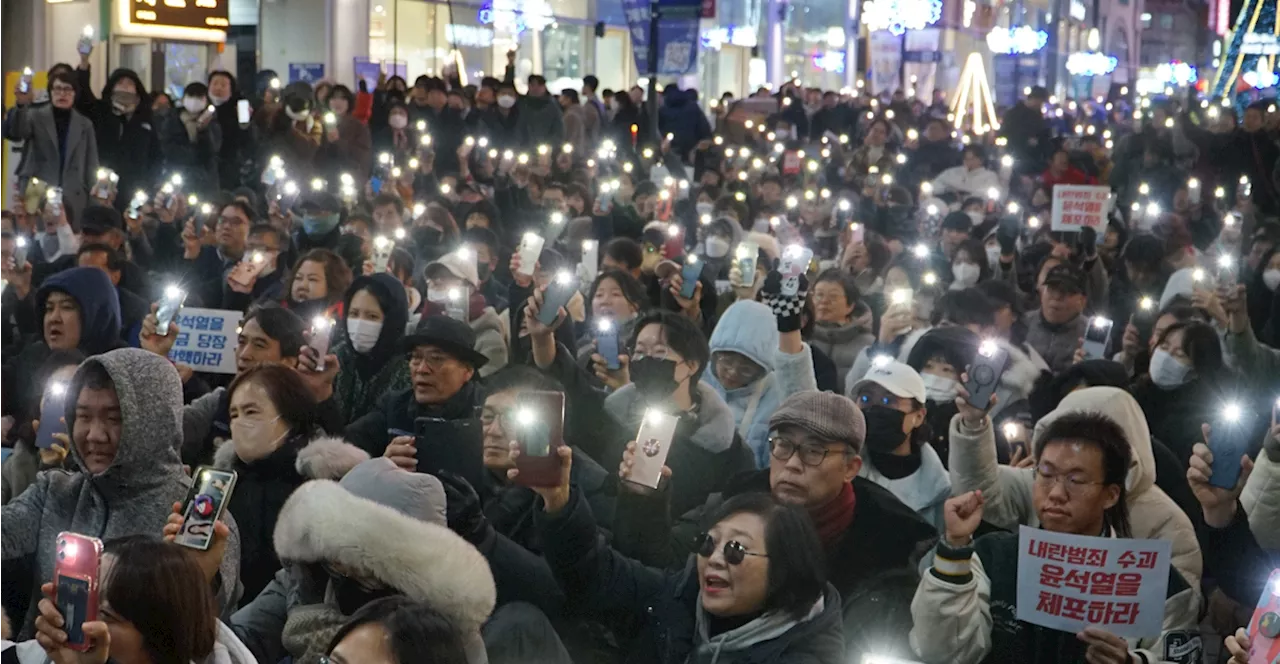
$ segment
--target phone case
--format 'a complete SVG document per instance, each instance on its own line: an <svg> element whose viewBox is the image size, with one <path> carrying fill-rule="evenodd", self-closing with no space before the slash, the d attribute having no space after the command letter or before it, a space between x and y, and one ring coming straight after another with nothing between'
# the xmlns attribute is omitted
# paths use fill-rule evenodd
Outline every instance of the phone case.
<svg viewBox="0 0 1280 664"><path fill-rule="evenodd" d="M686 261L681 271L682 285L680 292L681 298L690 299L694 296L697 284L703 271L704 263L695 256L690 256L690 260Z"/></svg>
<svg viewBox="0 0 1280 664"><path fill-rule="evenodd" d="M804 247L798 254L791 252L784 252L784 257L780 265L780 271L782 278L782 294L789 297L797 295L799 288L799 278L808 268L813 256L813 250Z"/></svg>
<svg viewBox="0 0 1280 664"><path fill-rule="evenodd" d="M309 344L317 353L317 358L316 371L324 371L325 367L325 357L328 353L334 324L331 319L321 317L317 317L312 326Z"/></svg>
<svg viewBox="0 0 1280 664"><path fill-rule="evenodd" d="M646 412L636 437L637 447L628 482L656 489L661 478L661 470L669 453L679 418L650 408Z"/></svg>
<svg viewBox="0 0 1280 664"><path fill-rule="evenodd" d="M251 288L257 278L266 267L269 259L267 255L256 251L254 254L246 256L234 266L228 277L232 282L243 288Z"/></svg>
<svg viewBox="0 0 1280 664"><path fill-rule="evenodd" d="M585 285L594 282L599 273L599 243L595 240L584 240L582 245L581 274L581 278Z"/></svg>
<svg viewBox="0 0 1280 664"><path fill-rule="evenodd" d="M979 352L967 373L969 380L964 384L971 397L967 401L972 407L984 410L989 407L992 396L997 388L1008 361L1008 352L1003 348L997 346L989 356Z"/></svg>
<svg viewBox="0 0 1280 664"><path fill-rule="evenodd" d="M1214 458L1209 485L1226 489L1234 489L1241 472L1240 459L1249 449L1249 428L1244 421L1228 421L1219 417L1212 425L1209 446Z"/></svg>
<svg viewBox="0 0 1280 664"><path fill-rule="evenodd" d="M1095 320L1090 320L1086 330L1082 347L1085 355L1085 359L1105 359L1105 350L1108 344L1111 332L1114 326L1114 321L1107 321L1101 328L1095 324Z"/></svg>
<svg viewBox="0 0 1280 664"><path fill-rule="evenodd" d="M851 223L852 243L857 244L863 243L865 239L865 226L856 222Z"/></svg>
<svg viewBox="0 0 1280 664"><path fill-rule="evenodd" d="M668 232L662 250L664 258L673 260L685 253L685 234L683 228L676 226L677 231L674 236Z"/></svg>
<svg viewBox="0 0 1280 664"><path fill-rule="evenodd" d="M614 188L603 188L598 198L599 207L602 211L607 213L612 209L614 193Z"/></svg>
<svg viewBox="0 0 1280 664"><path fill-rule="evenodd" d="M26 187L24 193L24 203L27 214L34 214L38 212L44 198L48 189L48 184L42 180L34 177L27 181Z"/></svg>
<svg viewBox="0 0 1280 664"><path fill-rule="evenodd" d="M538 320L544 325L553 325L558 315L559 309L567 305L575 291L572 282L564 283L557 279L549 284L544 294L543 303L538 315Z"/></svg>
<svg viewBox="0 0 1280 664"><path fill-rule="evenodd" d="M515 482L520 485L531 487L553 487L558 485L560 480L560 463L557 451L563 444L563 428L564 394L559 392L534 391L522 395L515 417L515 431L507 433L513 434L521 452L516 461L516 466L519 472Z"/></svg>
<svg viewBox="0 0 1280 664"><path fill-rule="evenodd" d="M86 651L89 647L83 632L83 623L98 620L99 565L102 548L102 542L96 538L69 532L60 532L56 539L57 554L54 571L55 603L65 622L63 629L67 634L67 646L78 651Z"/></svg>
<svg viewBox="0 0 1280 664"><path fill-rule="evenodd" d="M532 276L535 270L535 266L542 252L545 242L544 238L533 233L526 233L523 237L519 248L519 252L521 263L519 274L527 276Z"/></svg>
<svg viewBox="0 0 1280 664"><path fill-rule="evenodd" d="M61 187L50 187L47 191L47 196L50 213L56 217L62 214L63 208L63 193Z"/></svg>
<svg viewBox="0 0 1280 664"><path fill-rule="evenodd" d="M448 297L445 302L445 311L446 315L457 320L465 323L469 323L469 309L470 289L465 288L463 289L451 289Z"/></svg>
<svg viewBox="0 0 1280 664"><path fill-rule="evenodd" d="M596 344L598 353L605 359L606 367L611 370L620 370L620 346L618 336L617 327L610 322L606 329L602 326L597 326Z"/></svg>
<svg viewBox="0 0 1280 664"><path fill-rule="evenodd" d="M394 243L384 237L380 236L373 242L373 253L372 260L374 273L382 273L388 271L389 261L394 248Z"/></svg>
<svg viewBox="0 0 1280 664"><path fill-rule="evenodd" d="M186 295L185 291L180 291L181 295L176 298L166 296L162 298L157 308L157 318L156 333L161 336L167 336L172 321L184 303Z"/></svg>
<svg viewBox="0 0 1280 664"><path fill-rule="evenodd" d="M744 242L739 245L735 255L735 259L738 269L741 274L742 285L748 285L754 283L759 248L754 242Z"/></svg>
<svg viewBox="0 0 1280 664"><path fill-rule="evenodd" d="M1260 597L1248 627L1248 632L1251 642L1251 647L1248 660L1249 664L1275 664L1280 661L1280 607L1280 569L1272 571Z"/></svg>
<svg viewBox="0 0 1280 664"><path fill-rule="evenodd" d="M452 472L462 477L476 487L481 487L486 471L483 464L482 428L479 419L447 420L438 418L422 417L414 420L414 431L418 472L437 475L442 471Z"/></svg>
<svg viewBox="0 0 1280 664"><path fill-rule="evenodd" d="M41 406L40 425L35 443L37 448L48 449L57 442L53 435L57 434L66 434L68 430L67 426L62 420L66 414L65 406L66 402L66 384L59 384L51 385L45 390ZM53 389L55 385L61 386L61 391Z"/></svg>
<svg viewBox="0 0 1280 664"><path fill-rule="evenodd" d="M199 550L207 550L212 543L214 523L220 518L233 492L237 477L237 472L229 470L222 470L207 466L199 466L193 476L193 481L183 505L183 525L175 540L176 544Z"/></svg>

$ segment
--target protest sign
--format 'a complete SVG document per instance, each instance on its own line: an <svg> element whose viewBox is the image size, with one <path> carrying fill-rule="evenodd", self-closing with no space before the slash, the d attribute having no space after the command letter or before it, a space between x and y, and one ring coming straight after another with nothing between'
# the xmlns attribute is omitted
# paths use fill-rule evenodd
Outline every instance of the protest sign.
<svg viewBox="0 0 1280 664"><path fill-rule="evenodd" d="M1024 526L1020 528L1017 586L1017 620L1075 634L1088 626L1097 626L1121 637L1149 637L1161 634L1171 558L1171 543L1166 540L1142 540L1093 537L1057 533Z"/></svg>
<svg viewBox="0 0 1280 664"><path fill-rule="evenodd" d="M174 344L168 355L169 359L178 364L186 365L199 372L230 374L236 374L236 351L238 340L238 329L243 314L237 311L195 308L183 308L175 319L180 329Z"/></svg>
<svg viewBox="0 0 1280 664"><path fill-rule="evenodd" d="M1111 190L1107 186L1057 185L1053 188L1051 231L1079 231L1086 227L1100 230L1105 226Z"/></svg>

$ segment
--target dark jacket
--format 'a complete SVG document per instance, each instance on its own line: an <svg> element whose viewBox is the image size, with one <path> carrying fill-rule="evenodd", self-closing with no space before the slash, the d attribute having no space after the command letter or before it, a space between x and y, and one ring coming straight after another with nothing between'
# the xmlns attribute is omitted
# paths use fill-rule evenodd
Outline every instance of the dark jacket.
<svg viewBox="0 0 1280 664"><path fill-rule="evenodd" d="M487 492L484 502L484 514L495 530L525 548L540 554L545 547L536 524L536 514L542 510L542 500L532 489L517 485L499 486L495 484ZM570 472L570 484L581 493L590 508L600 528L607 530L612 527L616 508L617 492L616 477L575 447L574 457Z"/></svg>
<svg viewBox="0 0 1280 664"><path fill-rule="evenodd" d="M643 620L643 631L628 653L627 662L658 662L662 664L707 664L718 660L735 663L834 664L846 661L838 591L828 583L819 611L793 624L779 636L749 644L736 644L706 637L699 625L699 581L693 557L681 571L664 571L641 564L616 552L600 539L590 509L577 491L572 491L567 505L557 515L537 514L543 540L549 544L545 556L570 601L580 602L578 608L595 614L616 612ZM731 639L732 631L720 636Z"/></svg>
<svg viewBox="0 0 1280 664"><path fill-rule="evenodd" d="M140 332L142 320L150 313L150 302L144 298L122 287L115 288L119 303L121 316L121 325L120 338L129 345L136 346Z"/></svg>
<svg viewBox="0 0 1280 664"><path fill-rule="evenodd" d="M141 188L150 191L161 176L164 163L164 154L161 146L158 120L153 117L150 107L150 95L135 71L127 69L117 69L110 75L99 100L89 94L89 69L77 69L81 82L79 89L83 93L77 95L77 109L92 121L97 142L99 164L118 173L117 191L124 192L116 198L115 205L118 210L123 210L131 198L131 193ZM112 105L111 94L116 84L123 78L131 79L136 87L140 100L135 110L129 115L116 114Z"/></svg>
<svg viewBox="0 0 1280 664"><path fill-rule="evenodd" d="M503 150L507 149L518 150L521 146L519 132L519 105L514 106L505 114L496 104L479 112L480 133L488 136L492 145L497 149ZM477 114L473 112L473 116Z"/></svg>
<svg viewBox="0 0 1280 664"><path fill-rule="evenodd" d="M416 125L417 120L426 120L428 132L432 139L431 147L435 154L434 167L436 173L457 173L460 167L457 150L463 143L466 130L463 119L459 112L445 105L439 112L428 106L419 107L409 104L410 125Z"/></svg>
<svg viewBox="0 0 1280 664"><path fill-rule="evenodd" d="M543 144L558 146L564 142L564 127L562 111L557 101L548 94L540 97L525 95L519 99L516 106L518 112L516 132L520 146L527 149Z"/></svg>
<svg viewBox="0 0 1280 664"><path fill-rule="evenodd" d="M43 312L50 293L57 291L71 295L79 304L81 326L79 348L86 356L101 353L120 346L121 313L117 292L106 273L96 268L88 267L75 267L60 272L47 279L36 293L36 312Z"/></svg>
<svg viewBox="0 0 1280 664"><path fill-rule="evenodd" d="M706 116L694 101L684 93L675 93L664 96L662 107L658 109L658 121L660 133L665 137L668 133L674 135L671 144L672 150L683 159L692 151L698 142L711 138L712 132Z"/></svg>
<svg viewBox="0 0 1280 664"><path fill-rule="evenodd" d="M1146 416L1152 437L1164 443L1185 466L1190 458L1194 444L1202 441L1201 424L1214 422L1221 405L1221 392L1204 379L1195 379L1175 389L1165 390L1155 385L1148 376L1143 376L1129 389Z"/></svg>
<svg viewBox="0 0 1280 664"><path fill-rule="evenodd" d="M218 160L222 144L221 126L213 118L203 127L198 127L198 118L203 112L192 114L184 108L174 108L161 123L161 144L165 159L165 169L167 173L183 174L185 191L194 191L207 198L220 191Z"/></svg>
<svg viewBox="0 0 1280 664"><path fill-rule="evenodd" d="M339 372L334 385L334 401L338 403L343 422L352 422L358 417L371 411L385 394L409 388L409 373L407 361L399 345L408 322L408 305L404 286L390 274L382 273L358 277L348 289L343 308L343 312L349 312L351 300L355 293L367 290L378 300L383 312L383 325L377 342L369 352L357 352L346 339L334 349L343 370ZM342 323L345 330L347 317L343 315Z"/></svg>
<svg viewBox="0 0 1280 664"><path fill-rule="evenodd" d="M1029 173L1038 172L1044 168L1048 158L1050 133L1048 125L1040 110L1027 107L1025 103L1018 102L1006 112L1000 122L1000 135L1008 139L1008 152L1014 156L1019 171Z"/></svg>
<svg viewBox="0 0 1280 664"><path fill-rule="evenodd" d="M59 135L54 110L51 105L36 106L19 106L9 111L4 128L4 136L10 140L23 142L22 154L17 171L17 176L25 181L33 176L62 188L64 205L74 228L79 229L79 214L88 206L90 190L95 183L99 160L98 149L92 122L73 108L68 110L69 116L65 135Z"/></svg>
<svg viewBox="0 0 1280 664"><path fill-rule="evenodd" d="M338 124L339 139L335 142L326 141L321 149L320 157L328 168L325 174L331 184L338 182L342 173L349 173L358 184L368 181L373 159L372 135L368 127L358 119L349 114L342 117Z"/></svg>
<svg viewBox="0 0 1280 664"><path fill-rule="evenodd" d="M238 113L238 102L243 98L236 79L231 73L223 71L218 74L230 77L231 87L231 95L229 99L216 107L215 123L219 126L222 140L218 151L217 160L218 180L221 187L231 191L242 184L241 171L243 164L252 156L246 149L253 137L250 128L241 126ZM247 185L253 182L242 182Z"/></svg>
<svg viewBox="0 0 1280 664"><path fill-rule="evenodd" d="M426 405L417 403L412 387L384 395L372 410L347 426L344 438L374 456L382 456L391 440L400 434L390 432L394 430L413 433L415 426L415 420L420 417L430 417L453 421L472 420L484 404L485 392L479 383L474 380L464 385L459 392L442 404ZM420 462L426 450L418 450Z"/></svg>

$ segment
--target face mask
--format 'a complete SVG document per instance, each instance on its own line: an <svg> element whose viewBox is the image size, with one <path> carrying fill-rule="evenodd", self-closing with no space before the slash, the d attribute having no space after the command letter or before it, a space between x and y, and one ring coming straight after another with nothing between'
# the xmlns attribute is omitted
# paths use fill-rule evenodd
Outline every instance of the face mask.
<svg viewBox="0 0 1280 664"><path fill-rule="evenodd" d="M447 289L436 289L429 286L427 293L427 300L431 302L441 303L446 302L449 300Z"/></svg>
<svg viewBox="0 0 1280 664"><path fill-rule="evenodd" d="M1280 269L1269 269L1263 272L1262 278L1265 285L1270 291L1276 291L1279 286L1280 288Z"/></svg>
<svg viewBox="0 0 1280 664"><path fill-rule="evenodd" d="M959 384L956 380L926 373L921 374L926 390L927 400L942 403L949 403L954 401L958 395Z"/></svg>
<svg viewBox="0 0 1280 664"><path fill-rule="evenodd" d="M220 106L228 101L229 101L230 97L224 96L217 96L211 94L209 98L211 103L216 106Z"/></svg>
<svg viewBox="0 0 1280 664"><path fill-rule="evenodd" d="M397 114L395 115L391 115L388 120L388 124L395 129L402 129L406 127L408 122L407 116Z"/></svg>
<svg viewBox="0 0 1280 664"><path fill-rule="evenodd" d="M705 249L708 256L712 258L722 258L728 254L730 249L730 241L720 236L713 235L707 238L705 242Z"/></svg>
<svg viewBox="0 0 1280 664"><path fill-rule="evenodd" d="M983 224L985 218L983 213L980 211L970 211L966 213L970 218L975 226Z"/></svg>
<svg viewBox="0 0 1280 664"><path fill-rule="evenodd" d="M615 111L615 112L619 109L620 105L618 101L611 99L609 105L610 110Z"/></svg>
<svg viewBox="0 0 1280 664"><path fill-rule="evenodd" d="M128 114L133 112L136 108L139 101L139 97L136 93L126 92L113 92L111 96L113 112L117 114Z"/></svg>
<svg viewBox="0 0 1280 664"><path fill-rule="evenodd" d="M353 348L360 353L366 353L373 349L379 339L383 325L382 321L369 321L360 319L348 318L347 323L347 332Z"/></svg>
<svg viewBox="0 0 1280 664"><path fill-rule="evenodd" d="M1157 386L1167 390L1179 387L1187 383L1189 379L1192 367L1183 364L1168 352L1162 349L1158 349L1153 353L1150 363L1149 371L1152 382Z"/></svg>
<svg viewBox="0 0 1280 664"><path fill-rule="evenodd" d="M199 113L208 106L204 99L195 97L184 97L182 101L183 108L190 113L195 114Z"/></svg>
<svg viewBox="0 0 1280 664"><path fill-rule="evenodd" d="M295 122L301 121L310 118L310 110L308 106L303 106L296 110L290 106L286 106L284 109L288 117Z"/></svg>
<svg viewBox="0 0 1280 664"><path fill-rule="evenodd" d="M708 202L697 202L695 206L696 211L699 216L712 214L714 210L714 203Z"/></svg>
<svg viewBox="0 0 1280 664"><path fill-rule="evenodd" d="M898 448L907 439L903 429L906 414L898 410L882 406L872 406L863 410L866 426L866 445L870 451L888 453Z"/></svg>
<svg viewBox="0 0 1280 664"><path fill-rule="evenodd" d="M323 235L330 232L337 227L340 217L339 213L329 215L309 215L304 217L302 221L303 230L307 235L312 236Z"/></svg>
<svg viewBox="0 0 1280 664"><path fill-rule="evenodd" d="M416 248L420 250L438 245L442 238L442 232L436 228L428 227L418 227L411 230L411 236Z"/></svg>
<svg viewBox="0 0 1280 664"><path fill-rule="evenodd" d="M1001 254L1001 248L997 245L985 247L988 263L993 269L999 266Z"/></svg>
<svg viewBox="0 0 1280 664"><path fill-rule="evenodd" d="M516 104L516 97L505 95L499 97L497 101L498 106L504 109L510 109Z"/></svg>
<svg viewBox="0 0 1280 664"><path fill-rule="evenodd" d="M646 356L632 361L630 365L630 376L637 390L642 397L649 399L666 399L674 392L678 385L674 377L677 363L673 361Z"/></svg>
<svg viewBox="0 0 1280 664"><path fill-rule="evenodd" d="M963 288L971 287L977 284L980 274L980 270L979 266L969 263L958 263L952 265L952 272L955 284Z"/></svg>
<svg viewBox="0 0 1280 664"><path fill-rule="evenodd" d="M280 420L278 416L270 420L264 421L243 417L239 417L232 421L230 426L235 453L244 462L251 463L270 455L279 447L278 443L282 440L287 433L272 437L275 423Z"/></svg>

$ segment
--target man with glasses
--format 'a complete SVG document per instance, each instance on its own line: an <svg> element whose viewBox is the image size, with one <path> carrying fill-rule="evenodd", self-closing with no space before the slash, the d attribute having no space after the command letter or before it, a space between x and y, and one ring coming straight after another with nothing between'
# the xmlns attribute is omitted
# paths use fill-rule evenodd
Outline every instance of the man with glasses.
<svg viewBox="0 0 1280 664"><path fill-rule="evenodd" d="M1043 357L1051 370L1056 373L1063 371L1072 364L1075 352L1084 337L1089 318L1083 315L1088 302L1085 274L1079 268L1069 262L1062 262L1047 271L1039 288L1040 306L1037 310L1028 312L1023 318L1027 328L1026 340L1028 345Z"/></svg>
<svg viewBox="0 0 1280 664"><path fill-rule="evenodd" d="M666 486L653 493L619 492L614 545L619 551L652 566L673 567L681 565L693 550L696 535L705 527L703 520L731 496L754 491L769 492L780 502L803 507L813 520L824 547L828 579L846 600L844 633L854 661L861 661L861 654L882 654L895 646L905 654L908 623L901 623L916 585L915 562L933 545L937 536L935 529L888 491L859 475L864 463L862 455L867 433L864 415L848 397L813 391L794 394L783 402L770 418L770 456L768 469L744 473L730 479L724 492L712 495L706 503L671 522L666 507ZM673 472L664 468L665 483L680 481ZM630 451L622 463L629 469Z"/></svg>
<svg viewBox="0 0 1280 664"><path fill-rule="evenodd" d="M70 72L59 71L50 75L48 86L50 105L34 106L30 79L20 78L15 90L16 107L10 112L4 124L4 138L24 143L17 174L25 188L32 178L37 178L48 187L61 187L65 217L75 230L79 230L78 213L83 212L89 201L89 193L96 181L99 162L93 123L74 108L76 99L75 80Z"/></svg>
<svg viewBox="0 0 1280 664"><path fill-rule="evenodd" d="M911 608L914 621L910 639L915 652L925 663L974 664L981 662L1089 662L1093 664L1131 664L1137 662L1198 662L1201 650L1196 630L1200 601L1197 591L1171 566L1160 638L1126 640L1096 626L1072 634L1020 621L1016 617L1019 540L1016 532L996 532L974 539L974 534L984 516L985 492L973 491L948 499L945 510L945 540L939 543L932 568L922 578ZM1032 503L1042 530L1096 537L1133 537L1126 493L1134 453L1123 427L1110 417L1097 412L1075 412L1053 419L1038 432L1034 447L1036 466L1030 470Z"/></svg>

